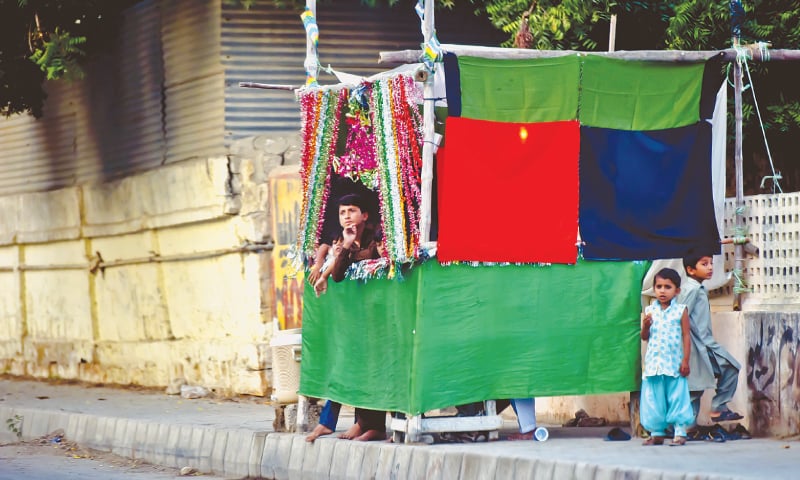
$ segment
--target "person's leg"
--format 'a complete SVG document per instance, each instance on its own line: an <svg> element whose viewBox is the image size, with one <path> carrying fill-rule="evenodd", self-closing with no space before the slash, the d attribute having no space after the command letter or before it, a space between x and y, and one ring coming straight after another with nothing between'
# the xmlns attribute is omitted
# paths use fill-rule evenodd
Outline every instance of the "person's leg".
<svg viewBox="0 0 800 480"><path fill-rule="evenodd" d="M322 424L332 431L335 431L337 425L341 407L340 403L334 401L328 400L320 413L320 419L319 423Z"/></svg>
<svg viewBox="0 0 800 480"><path fill-rule="evenodd" d="M352 439L359 441L382 440L386 438L386 412L366 409L356 408L356 419L363 433Z"/></svg>
<svg viewBox="0 0 800 480"><path fill-rule="evenodd" d="M729 410L727 404L734 396L738 383L739 370L735 367L723 357L716 357L717 364L719 368L719 376L717 380L717 385L715 395L712 399L711 407L711 411L715 413L721 413Z"/></svg>
<svg viewBox="0 0 800 480"><path fill-rule="evenodd" d="M329 400L327 400L320 414L319 423L306 438L306 441L311 442L315 441L319 436L331 434L335 431L341 407L340 403Z"/></svg>
<svg viewBox="0 0 800 480"><path fill-rule="evenodd" d="M694 416L693 424L696 425L697 419L699 412L701 403L701 399L704 393L703 389L698 391L690 391L689 393L690 397L690 401Z"/></svg>
<svg viewBox="0 0 800 480"><path fill-rule="evenodd" d="M532 398L526 398L522 399L511 399L511 405L517 416L520 434L511 435L507 438L510 440L529 440L533 439L533 434L537 427L536 423L535 400Z"/></svg>
<svg viewBox="0 0 800 480"><path fill-rule="evenodd" d="M650 438L644 442L644 445L659 445L663 444L668 424L666 422L666 395L664 389L663 375L645 377L642 381L640 399L640 423L646 430L650 432Z"/></svg>
<svg viewBox="0 0 800 480"><path fill-rule="evenodd" d="M667 404L666 417L666 423L674 426L674 438L673 443L677 445L681 445L685 443L687 435L687 429L695 419L689 393L687 379L684 377L671 377L665 376L664 381Z"/></svg>

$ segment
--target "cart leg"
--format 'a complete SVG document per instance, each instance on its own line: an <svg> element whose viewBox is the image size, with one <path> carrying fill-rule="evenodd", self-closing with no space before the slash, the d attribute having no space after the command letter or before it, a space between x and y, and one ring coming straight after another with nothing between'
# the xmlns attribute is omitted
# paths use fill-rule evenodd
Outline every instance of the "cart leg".
<svg viewBox="0 0 800 480"><path fill-rule="evenodd" d="M497 415L496 408L496 404L495 400L485 400L485 416L493 416ZM488 432L488 441L495 441L499 439L499 430L492 430Z"/></svg>
<svg viewBox="0 0 800 480"><path fill-rule="evenodd" d="M422 429L422 415L414 415L407 418L407 425L405 437L405 443L415 443L419 442L420 438L420 434Z"/></svg>
<svg viewBox="0 0 800 480"><path fill-rule="evenodd" d="M639 436L640 428L641 427L640 420L640 394L639 390L634 392L630 392L630 396L629 409L630 419L631 435L634 437Z"/></svg>
<svg viewBox="0 0 800 480"><path fill-rule="evenodd" d="M308 397L301 395L298 396L296 427L296 433L306 433L308 430L308 422L309 406Z"/></svg>

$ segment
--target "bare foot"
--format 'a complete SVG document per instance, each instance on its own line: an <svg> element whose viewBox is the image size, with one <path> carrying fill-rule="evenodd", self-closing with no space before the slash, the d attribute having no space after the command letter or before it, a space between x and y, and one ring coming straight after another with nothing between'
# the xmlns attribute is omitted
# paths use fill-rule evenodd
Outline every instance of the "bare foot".
<svg viewBox="0 0 800 480"><path fill-rule="evenodd" d="M319 423L305 439L308 442L313 442L319 437L323 435L327 435L333 433L333 431L327 427Z"/></svg>
<svg viewBox="0 0 800 480"><path fill-rule="evenodd" d="M526 440L532 440L533 438L533 432L529 432L525 433L520 433L512 434L507 437L507 440L511 441Z"/></svg>
<svg viewBox="0 0 800 480"><path fill-rule="evenodd" d="M360 441L382 440L386 439L386 432L373 429L367 431L359 436L354 438L355 441Z"/></svg>
<svg viewBox="0 0 800 480"><path fill-rule="evenodd" d="M338 438L343 439L354 439L359 436L363 433L359 424L355 423L354 425L350 427L347 431L343 433L338 435Z"/></svg>

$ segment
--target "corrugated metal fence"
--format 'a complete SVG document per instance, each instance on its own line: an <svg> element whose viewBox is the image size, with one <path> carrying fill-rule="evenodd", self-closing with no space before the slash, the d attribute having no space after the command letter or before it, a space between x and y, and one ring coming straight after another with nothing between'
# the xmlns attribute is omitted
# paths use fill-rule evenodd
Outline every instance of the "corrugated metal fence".
<svg viewBox="0 0 800 480"><path fill-rule="evenodd" d="M44 117L38 120L23 115L0 120L0 195L47 190L88 182L108 180L199 156L205 157L226 154L226 146L236 139L268 133L296 132L300 125L300 111L292 92L245 89L237 86L240 81L301 85L304 81L305 34L297 10L275 8L273 0L259 0L249 9L223 4L223 0L144 0L126 10L113 49L87 67L88 77L76 83L48 82ZM419 22L410 0L403 0L393 7L366 8L357 0L339 0L318 5L321 63L349 73L368 75L389 68L378 64L378 51L418 48L421 41ZM474 17L468 7L455 11L442 11L437 18L438 37L444 42L496 45L504 36L489 25L487 20ZM334 77L322 73L322 82L335 83Z"/></svg>

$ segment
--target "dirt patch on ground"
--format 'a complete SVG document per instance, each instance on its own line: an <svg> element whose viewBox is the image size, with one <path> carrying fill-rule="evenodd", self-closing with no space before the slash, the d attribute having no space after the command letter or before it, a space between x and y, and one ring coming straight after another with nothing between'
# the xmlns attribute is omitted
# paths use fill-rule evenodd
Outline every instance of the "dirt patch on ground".
<svg viewBox="0 0 800 480"><path fill-rule="evenodd" d="M179 475L180 471L176 469L150 464L138 459L132 459L110 453L87 448L65 438L63 431L59 429L46 436L35 439L10 443L0 443L0 448L13 448L17 454L30 456L46 454L53 456L64 456L68 458L92 460L107 465L112 465L126 471L157 472Z"/></svg>
<svg viewBox="0 0 800 480"><path fill-rule="evenodd" d="M29 376L19 376L7 374L0 374L0 380L23 382L21 381L35 382L57 386L63 385L72 386L79 386L86 389L99 388L108 388L134 392L138 392L162 395L166 395L165 391L166 387L155 387L130 384L94 383L73 379L47 378L41 378ZM273 405L268 397L262 397L251 395L222 396L211 389L209 395L205 398L210 400L227 402L267 405Z"/></svg>

